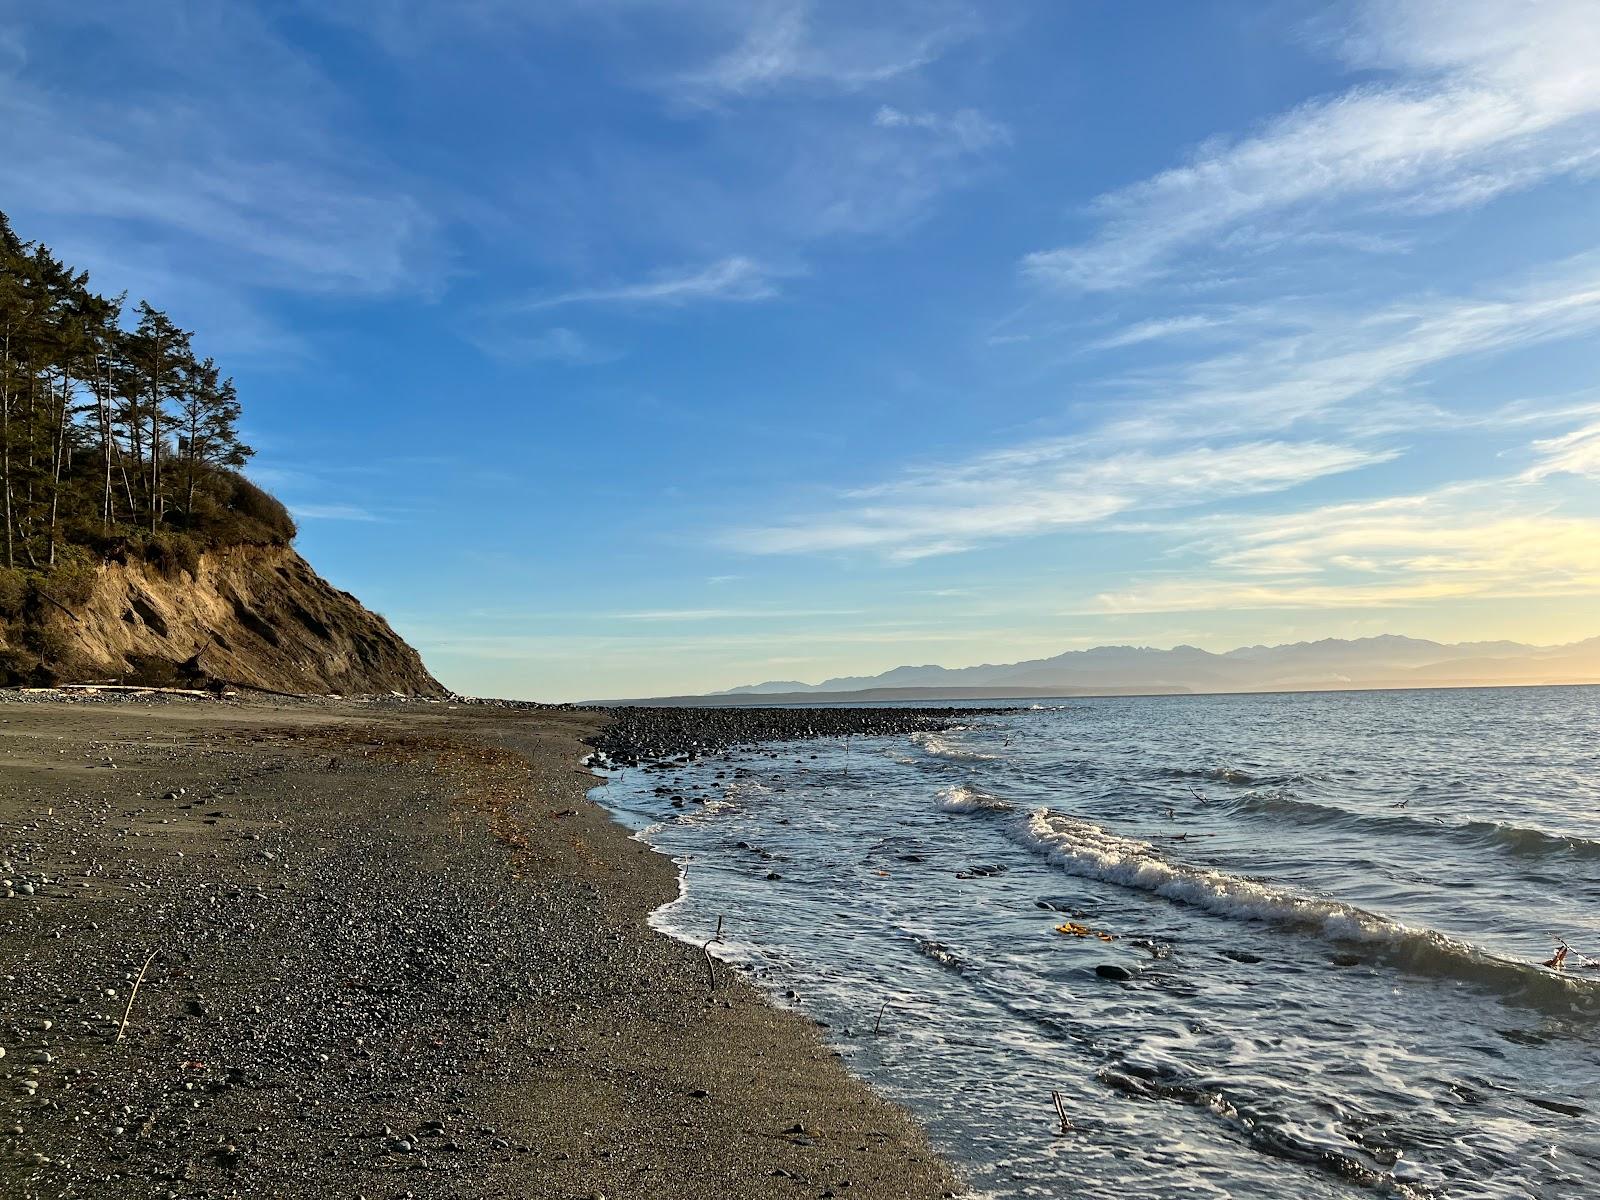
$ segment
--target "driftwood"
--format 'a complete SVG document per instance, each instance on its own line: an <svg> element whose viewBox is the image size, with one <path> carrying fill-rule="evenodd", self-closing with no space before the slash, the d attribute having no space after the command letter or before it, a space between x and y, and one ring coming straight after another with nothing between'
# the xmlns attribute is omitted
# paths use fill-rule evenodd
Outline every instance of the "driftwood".
<svg viewBox="0 0 1600 1200"><path fill-rule="evenodd" d="M710 945L721 942L722 938L724 917L719 917L715 933L701 946L708 974L708 982L710 990L714 991L716 987L716 980L714 972L714 961L709 952Z"/></svg>
<svg viewBox="0 0 1600 1200"><path fill-rule="evenodd" d="M1071 1132L1072 1126L1066 1111L1063 1093L1058 1090L1052 1090L1051 1096L1059 1121L1058 1133L1065 1134Z"/></svg>
<svg viewBox="0 0 1600 1200"><path fill-rule="evenodd" d="M209 695L207 691L200 689L118 684L80 683L78 684L64 684L54 689L34 689L43 691L48 690L98 692L102 691L125 693L184 695L203 698Z"/></svg>
<svg viewBox="0 0 1600 1200"><path fill-rule="evenodd" d="M149 966L159 951L152 950L145 961L133 986L114 1042L120 1043L125 1033L131 1013L132 1008Z"/></svg>

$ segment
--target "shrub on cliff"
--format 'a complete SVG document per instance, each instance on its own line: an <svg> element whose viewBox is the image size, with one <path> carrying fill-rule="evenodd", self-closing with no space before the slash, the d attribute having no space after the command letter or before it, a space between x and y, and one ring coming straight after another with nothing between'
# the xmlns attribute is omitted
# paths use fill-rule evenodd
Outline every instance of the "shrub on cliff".
<svg viewBox="0 0 1600 1200"><path fill-rule="evenodd" d="M233 545L288 545L297 533L296 525L284 504L236 472L216 469L199 493L182 527L209 548Z"/></svg>
<svg viewBox="0 0 1600 1200"><path fill-rule="evenodd" d="M22 571L9 568L0 567L0 619L10 619L21 615L27 602L29 590L28 579Z"/></svg>
<svg viewBox="0 0 1600 1200"><path fill-rule="evenodd" d="M90 599L98 575L99 563L93 555L82 547L63 547L58 554L56 565L48 571L32 574L31 581L33 590L44 593L48 600L69 608L83 605Z"/></svg>

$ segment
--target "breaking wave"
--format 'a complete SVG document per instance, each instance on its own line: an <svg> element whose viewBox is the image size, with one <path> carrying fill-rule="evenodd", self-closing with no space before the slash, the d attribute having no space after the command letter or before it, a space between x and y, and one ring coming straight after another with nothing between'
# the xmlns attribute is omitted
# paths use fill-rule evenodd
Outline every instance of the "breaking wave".
<svg viewBox="0 0 1600 1200"><path fill-rule="evenodd" d="M912 739L924 753L930 756L951 761L964 762L992 761L998 759L998 755L986 753L955 745L939 735L932 733L920 732L912 735Z"/></svg>
<svg viewBox="0 0 1600 1200"><path fill-rule="evenodd" d="M959 813L986 811L996 811L1001 812L1013 810L1014 806L1004 799L965 785L957 785L940 791L939 807L947 811Z"/></svg>
<svg viewBox="0 0 1600 1200"><path fill-rule="evenodd" d="M1496 956L1478 947L1435 930L1414 928L1346 903L1306 896L1278 885L1167 859L1154 844L1109 831L1091 822L1041 809L1005 819L1007 834L1073 875L1150 893L1230 919L1255 920L1341 942L1362 944L1377 959L1413 973L1463 981L1492 988L1512 1000L1589 1017L1600 1016L1600 982L1552 973L1534 963ZM985 811L981 805L963 811Z"/></svg>

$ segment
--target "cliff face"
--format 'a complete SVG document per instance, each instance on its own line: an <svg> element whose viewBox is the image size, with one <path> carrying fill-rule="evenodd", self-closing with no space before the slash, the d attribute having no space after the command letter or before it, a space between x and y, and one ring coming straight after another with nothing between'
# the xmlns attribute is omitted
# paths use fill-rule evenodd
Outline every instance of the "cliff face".
<svg viewBox="0 0 1600 1200"><path fill-rule="evenodd" d="M358 694L401 693L442 697L447 691L428 673L416 651L354 597L329 585L291 548L243 546L203 553L193 575L183 571L170 578L144 562L113 563L100 568L87 601L42 614L53 626L50 669L62 682L118 679L179 682L197 685L220 682L285 692Z"/></svg>

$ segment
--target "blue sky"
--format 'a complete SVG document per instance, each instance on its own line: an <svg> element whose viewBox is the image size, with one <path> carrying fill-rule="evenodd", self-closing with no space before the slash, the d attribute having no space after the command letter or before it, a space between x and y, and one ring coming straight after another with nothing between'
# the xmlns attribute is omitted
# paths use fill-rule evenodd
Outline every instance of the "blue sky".
<svg viewBox="0 0 1600 1200"><path fill-rule="evenodd" d="M1386 0L1382 3L712 0L378 0L42 5L0 0L0 209L110 289L150 296L238 377L258 477L292 505L312 564L387 615L452 687L548 699L661 693L882 670L904 662L1008 661L1106 642L1212 647L1381 632L1559 642L1600 634L1600 182L1600 6L1589 0Z"/></svg>

